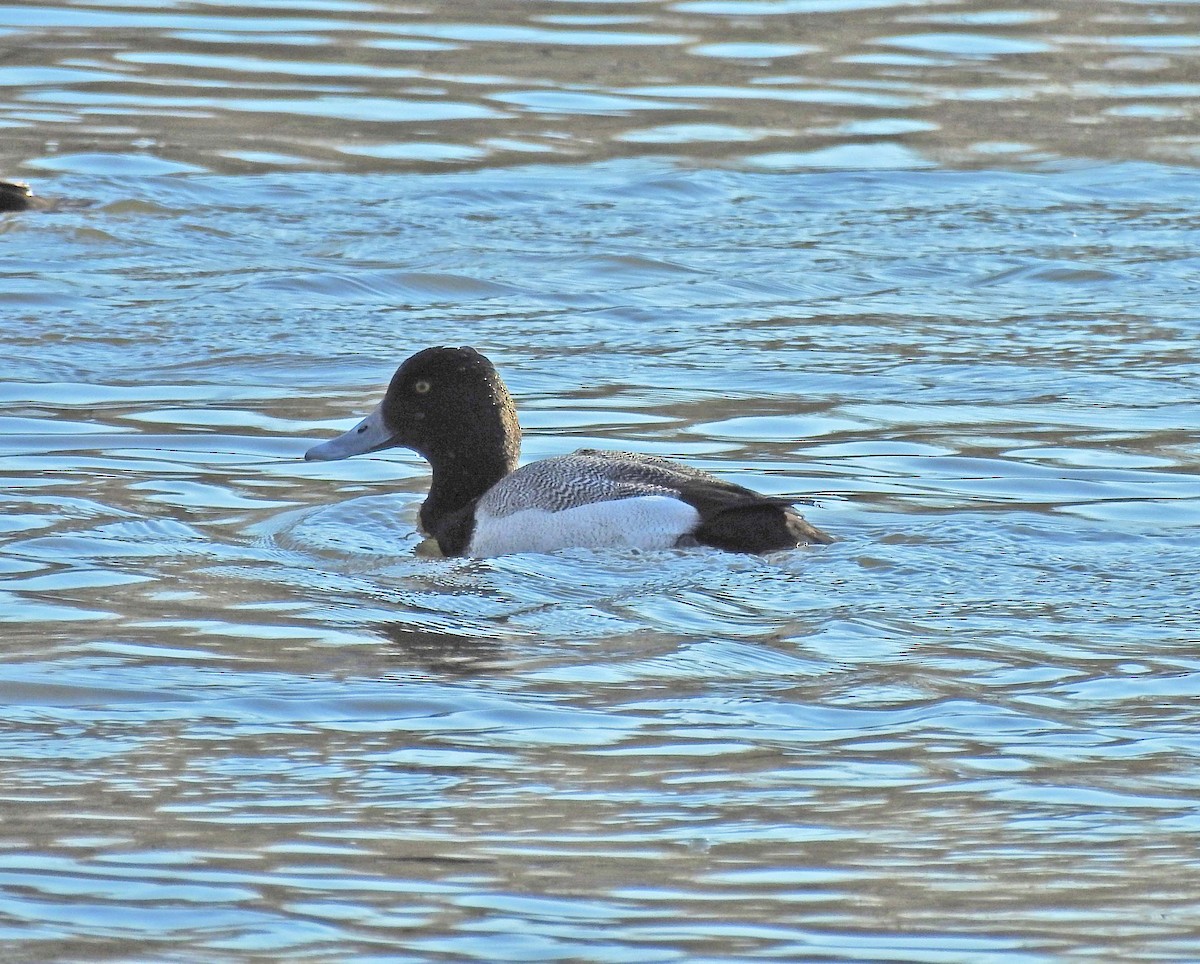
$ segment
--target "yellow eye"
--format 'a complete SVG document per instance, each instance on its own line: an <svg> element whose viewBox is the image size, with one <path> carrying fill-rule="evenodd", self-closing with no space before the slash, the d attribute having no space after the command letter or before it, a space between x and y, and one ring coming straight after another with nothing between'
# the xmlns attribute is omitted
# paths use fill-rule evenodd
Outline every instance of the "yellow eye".
<svg viewBox="0 0 1200 964"><path fill-rule="evenodd" d="M427 394L430 390L432 386L430 381L422 379L415 382L413 386L413 391L418 394Z"/></svg>

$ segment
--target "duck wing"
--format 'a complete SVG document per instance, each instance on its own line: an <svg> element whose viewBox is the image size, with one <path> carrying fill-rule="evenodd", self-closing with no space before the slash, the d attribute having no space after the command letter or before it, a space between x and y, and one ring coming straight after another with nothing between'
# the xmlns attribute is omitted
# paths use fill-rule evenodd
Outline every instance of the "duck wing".
<svg viewBox="0 0 1200 964"><path fill-rule="evenodd" d="M478 510L498 518L528 509L557 512L593 503L654 495L676 498L696 508L701 520L691 536L696 542L729 551L760 552L806 544L828 544L833 539L803 519L788 500L769 497L682 463L652 455L615 451L582 449L570 454L527 464L500 481L479 499Z"/></svg>
<svg viewBox="0 0 1200 964"><path fill-rule="evenodd" d="M677 473L647 464L648 457L630 453L582 449L568 455L549 458L525 465L499 481L479 499L478 509L494 517L502 517L530 509L558 512L594 503L651 495L678 497ZM654 461L686 470L689 468L662 458Z"/></svg>

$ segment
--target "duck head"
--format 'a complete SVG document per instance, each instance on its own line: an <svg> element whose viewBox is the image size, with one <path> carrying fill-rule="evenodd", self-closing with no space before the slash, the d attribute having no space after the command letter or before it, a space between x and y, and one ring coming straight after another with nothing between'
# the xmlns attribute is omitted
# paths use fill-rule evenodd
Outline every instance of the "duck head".
<svg viewBox="0 0 1200 964"><path fill-rule="evenodd" d="M357 425L339 437L309 448L305 460L335 460L399 446L413 450L429 461L436 471L452 464L472 463L506 474L515 469L519 456L521 435L513 401L492 363L473 348L431 347L418 352L398 367L380 404Z"/></svg>

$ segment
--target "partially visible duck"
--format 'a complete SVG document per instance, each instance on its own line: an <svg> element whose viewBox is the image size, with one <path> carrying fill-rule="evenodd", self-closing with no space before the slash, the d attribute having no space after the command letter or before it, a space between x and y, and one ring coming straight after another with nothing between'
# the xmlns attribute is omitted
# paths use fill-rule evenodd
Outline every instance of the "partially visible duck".
<svg viewBox="0 0 1200 964"><path fill-rule="evenodd" d="M26 183L18 182L0 181L0 212L25 211L35 202L31 189Z"/></svg>
<svg viewBox="0 0 1200 964"><path fill-rule="evenodd" d="M46 197L35 194L25 182L0 180L0 213L25 211L32 210L46 212L90 207L93 202L87 199L74 198Z"/></svg>
<svg viewBox="0 0 1200 964"><path fill-rule="evenodd" d="M758 552L833 542L830 537L804 520L788 501L765 496L692 467L660 457L632 453L586 449L517 467L521 436L514 403L492 363L472 348L432 347L416 353L397 369L382 401L356 428L306 451L306 460L334 460L397 446L413 449L430 463L433 472L429 494L420 511L420 524L447 556L487 557L517 552L546 552L573 546L656 549L700 545L741 552Z"/></svg>

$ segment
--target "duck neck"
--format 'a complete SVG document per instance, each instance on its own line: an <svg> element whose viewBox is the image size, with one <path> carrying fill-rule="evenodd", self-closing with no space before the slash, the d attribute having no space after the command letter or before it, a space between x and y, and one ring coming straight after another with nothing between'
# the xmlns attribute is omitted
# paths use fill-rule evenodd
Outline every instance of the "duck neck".
<svg viewBox="0 0 1200 964"><path fill-rule="evenodd" d="M436 535L446 520L465 509L498 482L515 470L518 461L519 441L514 445L491 447L467 444L454 451L442 452L429 460L432 468L432 479L428 495L420 511L420 522L425 532Z"/></svg>

